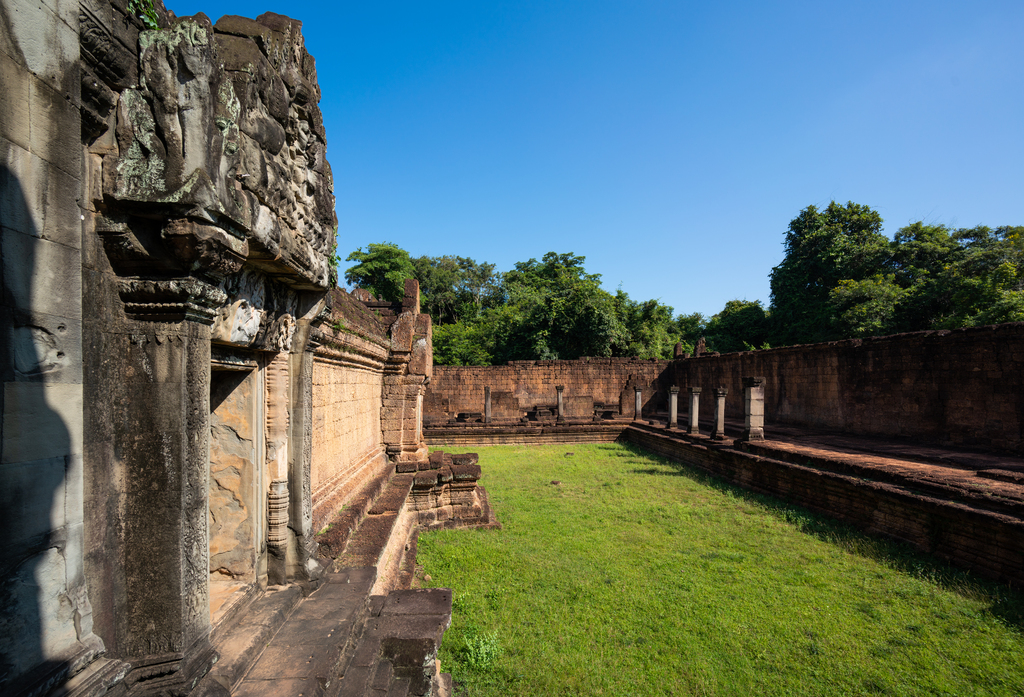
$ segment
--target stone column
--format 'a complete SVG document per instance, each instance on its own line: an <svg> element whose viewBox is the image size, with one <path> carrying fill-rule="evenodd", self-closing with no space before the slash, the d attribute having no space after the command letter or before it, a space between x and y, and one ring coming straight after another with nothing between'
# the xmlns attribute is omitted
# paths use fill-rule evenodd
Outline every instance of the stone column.
<svg viewBox="0 0 1024 697"><path fill-rule="evenodd" d="M699 399L702 389L701 387L690 387L688 389L690 396L689 419L689 426L688 433L692 435L699 435Z"/></svg>
<svg viewBox="0 0 1024 697"><path fill-rule="evenodd" d="M743 377L745 422L744 430L740 440L749 441L764 440L764 377Z"/></svg>
<svg viewBox="0 0 1024 697"><path fill-rule="evenodd" d="M564 386L560 385L556 386L557 396L557 409L558 413L557 420L558 423L564 423L565 419L564 414Z"/></svg>
<svg viewBox="0 0 1024 697"><path fill-rule="evenodd" d="M484 423L491 423L491 386L485 386L484 391Z"/></svg>
<svg viewBox="0 0 1024 697"><path fill-rule="evenodd" d="M669 392L669 413L670 411L669 422L667 428L672 429L677 428L678 424L678 402L679 386L671 386Z"/></svg>
<svg viewBox="0 0 1024 697"><path fill-rule="evenodd" d="M278 353L269 363L266 370L266 439L267 475L270 480L268 499L268 527L267 534L268 556L268 583L272 585L287 584L287 561L289 506L289 489L288 485L289 467L289 405L290 387L288 353Z"/></svg>
<svg viewBox="0 0 1024 697"><path fill-rule="evenodd" d="M635 404L634 421L642 421L642 388L638 386L635 389Z"/></svg>
<svg viewBox="0 0 1024 697"><path fill-rule="evenodd" d="M289 451L289 526L294 533L296 540L295 550L298 554L295 567L288 570L288 578L306 580L319 576L320 568L316 560L317 545L312 524L312 456L313 400L312 387L315 358L314 351L319 345L318 341L310 339L310 324L324 307L324 302L318 299L297 323L297 328L292 342L289 367L290 375L295 377L291 381L291 397Z"/></svg>
<svg viewBox="0 0 1024 697"><path fill-rule="evenodd" d="M713 390L716 399L714 417L714 425L710 437L714 440L725 440L724 430L725 424L725 406L728 389L720 387Z"/></svg>

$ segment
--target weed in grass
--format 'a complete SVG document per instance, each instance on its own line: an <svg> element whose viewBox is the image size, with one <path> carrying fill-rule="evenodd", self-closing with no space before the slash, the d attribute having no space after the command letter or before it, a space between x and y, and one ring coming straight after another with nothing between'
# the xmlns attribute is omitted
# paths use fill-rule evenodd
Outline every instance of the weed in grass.
<svg viewBox="0 0 1024 697"><path fill-rule="evenodd" d="M501 653L501 646L496 633L482 634L476 631L466 633L463 639L462 656L465 663L472 670L487 670Z"/></svg>

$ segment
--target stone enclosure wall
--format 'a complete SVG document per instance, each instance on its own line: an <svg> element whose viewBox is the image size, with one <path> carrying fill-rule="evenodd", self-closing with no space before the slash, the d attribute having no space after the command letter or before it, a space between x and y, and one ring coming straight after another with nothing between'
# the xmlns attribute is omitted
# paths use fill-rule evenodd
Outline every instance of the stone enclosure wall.
<svg viewBox="0 0 1024 697"><path fill-rule="evenodd" d="M677 360L673 362L663 380L681 387L680 410L686 410L685 389L690 386L702 386L702 413L709 415L712 402L707 396L713 387L728 387L727 414L732 418L743 418L741 377L765 376L765 421L885 437L900 437L948 445L1021 453L1024 449L1024 324L1014 323L994 326L907 334Z"/></svg>
<svg viewBox="0 0 1024 697"><path fill-rule="evenodd" d="M644 405L651 405L664 400L665 388L658 380L671 362L628 358L586 358L572 361L515 361L503 366L473 367L436 366L424 400L425 418L434 422L446 421L462 413L483 413L485 386L491 389L492 418L519 420L529 411L539 407L552 408L557 404L557 386L564 386L564 401L567 418L592 418L596 409L601 407L632 418L635 399L633 385L638 383L644 391Z"/></svg>
<svg viewBox="0 0 1024 697"><path fill-rule="evenodd" d="M705 355L668 361L644 361L633 359L582 359L578 361L517 362L495 367L437 367L424 404L429 424L452 420L460 413L482 413L485 387L490 386L494 418L520 418L527 409L556 403L556 385L563 384L568 415L585 416L588 400L618 405L622 417L633 417L633 385L642 385L644 414L668 411L668 387L679 386L679 421L684 424L689 405L688 387L701 387L701 420L712 417L714 403L713 388L726 387L726 416L731 419L743 419L743 376L765 376L765 421L771 423L798 425L856 434L903 438L954 446L1024 454L1024 323L1012 323L995 326L923 332L720 355ZM581 408L572 400L581 398L586 404Z"/></svg>

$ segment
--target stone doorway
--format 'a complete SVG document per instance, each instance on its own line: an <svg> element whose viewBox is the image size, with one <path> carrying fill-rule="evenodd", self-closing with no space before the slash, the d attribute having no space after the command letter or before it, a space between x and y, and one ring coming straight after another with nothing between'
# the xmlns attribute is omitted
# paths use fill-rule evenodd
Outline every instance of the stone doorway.
<svg viewBox="0 0 1024 697"><path fill-rule="evenodd" d="M258 588L261 577L265 579L265 532L266 488L260 454L263 450L263 427L265 407L263 373L257 359L221 356L214 353L210 384L210 431L209 530L211 619L214 625Z"/></svg>

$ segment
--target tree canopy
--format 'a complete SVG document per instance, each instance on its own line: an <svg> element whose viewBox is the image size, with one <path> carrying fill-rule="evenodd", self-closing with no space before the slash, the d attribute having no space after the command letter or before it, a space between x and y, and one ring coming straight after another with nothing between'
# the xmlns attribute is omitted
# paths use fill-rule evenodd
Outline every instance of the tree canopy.
<svg viewBox="0 0 1024 697"><path fill-rule="evenodd" d="M359 262L346 270L345 278L348 283L367 289L380 299L390 302L400 302L404 296L404 279L415 277L415 271L408 252L394 243L369 243L366 253L360 248L350 254L345 260Z"/></svg>
<svg viewBox="0 0 1024 697"><path fill-rule="evenodd" d="M405 278L414 277L420 282L422 308L434 318L434 362L444 365L484 365L523 360L618 356L669 358L677 341L689 353L703 336L709 351L728 352L926 329L950 328L1024 320L1024 227L979 227L956 229L916 222L899 230L890 241L882 232L882 217L867 205L832 202L822 210L808 205L790 223L784 238L785 257L770 273L771 302L767 310L760 301L731 300L710 319L698 313L674 315L673 308L654 300L635 301L621 288L613 295L601 287L601 275L586 272L583 255L549 252L540 259L530 258L501 274L493 264L459 256L413 257L391 243L371 244L350 254L346 279L391 302L402 299Z"/></svg>
<svg viewBox="0 0 1024 697"><path fill-rule="evenodd" d="M770 340L774 346L929 329L939 329L1024 320L1024 227L954 229L917 222L898 230L891 241L881 234L881 217L868 207L850 202L844 206L832 202L823 213L809 205L789 224L784 261L771 272Z"/></svg>

